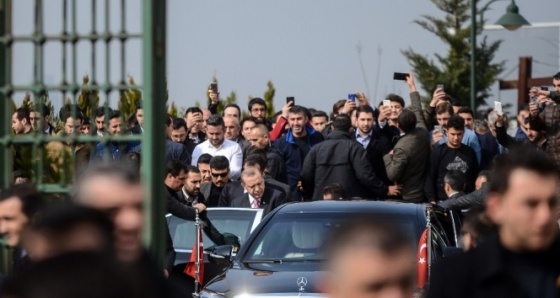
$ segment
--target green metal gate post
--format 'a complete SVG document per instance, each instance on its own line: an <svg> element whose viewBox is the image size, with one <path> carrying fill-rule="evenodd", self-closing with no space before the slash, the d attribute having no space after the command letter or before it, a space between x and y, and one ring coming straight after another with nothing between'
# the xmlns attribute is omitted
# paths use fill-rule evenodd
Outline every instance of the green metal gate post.
<svg viewBox="0 0 560 298"><path fill-rule="evenodd" d="M143 35L143 67L144 71L143 84L144 124L144 129L142 155L142 175L148 197L145 206L146 220L144 240L159 261L164 259L166 240L164 226L165 205L163 187L165 155L165 136L161 133L164 129L165 103L166 85L165 87L166 67L166 0L143 0Z"/></svg>
<svg viewBox="0 0 560 298"><path fill-rule="evenodd" d="M7 187L10 183L11 177L6 169L12 169L10 146L0 144L0 189ZM4 43L0 43L0 87L10 82L11 74L11 48ZM11 119L11 104L10 97L0 91L0 106L2 109L0 115L3 119L0 122L0 136L5 135L9 135L11 127L9 125L7 119ZM11 33L11 0L0 0L0 36L4 36ZM10 265L10 251L3 243L0 247L0 270L8 273Z"/></svg>

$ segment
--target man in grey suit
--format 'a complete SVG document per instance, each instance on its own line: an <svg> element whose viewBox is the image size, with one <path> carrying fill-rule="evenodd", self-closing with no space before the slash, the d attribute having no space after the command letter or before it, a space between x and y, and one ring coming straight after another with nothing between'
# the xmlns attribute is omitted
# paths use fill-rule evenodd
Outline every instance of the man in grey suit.
<svg viewBox="0 0 560 298"><path fill-rule="evenodd" d="M280 190L270 187L266 187L264 177L260 172L253 168L250 168L243 171L241 175L241 182L246 191L243 195L239 196L232 200L231 207L254 208L260 208L264 209L263 213L263 217L282 204L286 203L286 195Z"/></svg>
<svg viewBox="0 0 560 298"><path fill-rule="evenodd" d="M414 82L413 75L409 74L407 78L407 83L410 88L411 105L409 109L403 109L398 118L398 127L401 132L401 136L390 153L383 157L389 179L402 186L401 192L402 200L410 202L421 202L425 201L424 194L424 179L426 163L429 158L430 153L429 134L423 117L419 93L417 91Z"/></svg>

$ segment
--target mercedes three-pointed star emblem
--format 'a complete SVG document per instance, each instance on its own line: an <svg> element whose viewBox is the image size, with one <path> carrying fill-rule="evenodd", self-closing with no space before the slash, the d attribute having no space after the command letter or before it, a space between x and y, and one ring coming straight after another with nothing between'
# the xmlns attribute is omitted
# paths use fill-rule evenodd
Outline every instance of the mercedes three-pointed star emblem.
<svg viewBox="0 0 560 298"><path fill-rule="evenodd" d="M297 285L300 287L299 290L301 292L305 291L305 286L306 286L308 281L307 280L305 277L299 277L297 280Z"/></svg>

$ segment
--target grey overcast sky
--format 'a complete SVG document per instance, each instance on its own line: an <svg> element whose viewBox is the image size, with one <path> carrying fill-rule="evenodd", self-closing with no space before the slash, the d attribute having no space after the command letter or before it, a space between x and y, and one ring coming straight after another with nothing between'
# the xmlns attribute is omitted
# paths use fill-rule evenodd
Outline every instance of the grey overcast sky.
<svg viewBox="0 0 560 298"><path fill-rule="evenodd" d="M213 76L217 75L222 98L234 90L238 96L238 102L245 110L248 96L263 96L267 81L271 80L276 87L275 106L278 111L284 103L286 96L295 96L297 104L329 111L336 100L343 98L351 91L358 90L367 91L375 102L391 91L405 96L408 92L405 84L391 80L393 71L410 71L410 66L400 51L410 47L418 52L431 56L435 53L446 54L445 45L437 38L412 22L424 15L443 16L429 0L397 0L389 1L367 0L284 0L280 1L260 0L169 0L167 24L168 31L167 72L169 99L176 102L179 107L189 107L197 101L205 103L205 91ZM534 56L533 76L550 76L559 70L559 27L522 29L514 32L503 30L484 32L491 39L504 39L496 59L508 61L502 78L517 78L518 56ZM560 0L517 0L520 13L532 23L559 22ZM14 49L14 83L29 83L33 77L32 44L15 44ZM33 25L33 0L16 0L14 4L14 34L30 33ZM61 79L61 45L48 42L45 51L45 78L48 83L58 83ZM49 33L60 33L62 24L62 0L45 0L45 30ZM133 76L141 84L141 42L132 40L126 44L127 55L124 72ZM84 74L94 75L91 63L91 44L85 41L78 44L77 75L79 81ZM127 0L126 5L126 28L134 33L141 30L141 0ZM78 32L87 33L91 27L92 0L79 0L76 8ZM121 78L119 44L115 40L110 47L110 80L116 82ZM105 81L105 46L98 43L95 77L99 81ZM120 30L120 1L110 0L110 31ZM509 0L495 2L486 17L490 25L505 13ZM104 1L96 1L97 30L104 30L105 10ZM494 90L494 99L509 102L515 102L516 92ZM360 68L357 45L361 45L365 79ZM50 94L53 99L61 98L61 94ZM70 64L67 69L69 80L72 74Z"/></svg>

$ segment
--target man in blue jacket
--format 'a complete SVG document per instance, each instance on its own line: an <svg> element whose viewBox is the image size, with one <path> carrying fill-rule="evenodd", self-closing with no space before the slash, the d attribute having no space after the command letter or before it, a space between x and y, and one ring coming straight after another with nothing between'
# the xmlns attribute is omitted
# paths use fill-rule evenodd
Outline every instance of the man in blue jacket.
<svg viewBox="0 0 560 298"><path fill-rule="evenodd" d="M301 195L298 188L298 184L300 180L300 175L304 159L313 146L323 141L324 137L320 132L316 132L311 126L306 125L308 121L308 114L306 109L300 106L295 105L290 108L288 116L288 123L290 127L285 136L277 140L274 145L281 153L286 165L288 180L290 186L291 194L287 201L301 201Z"/></svg>

